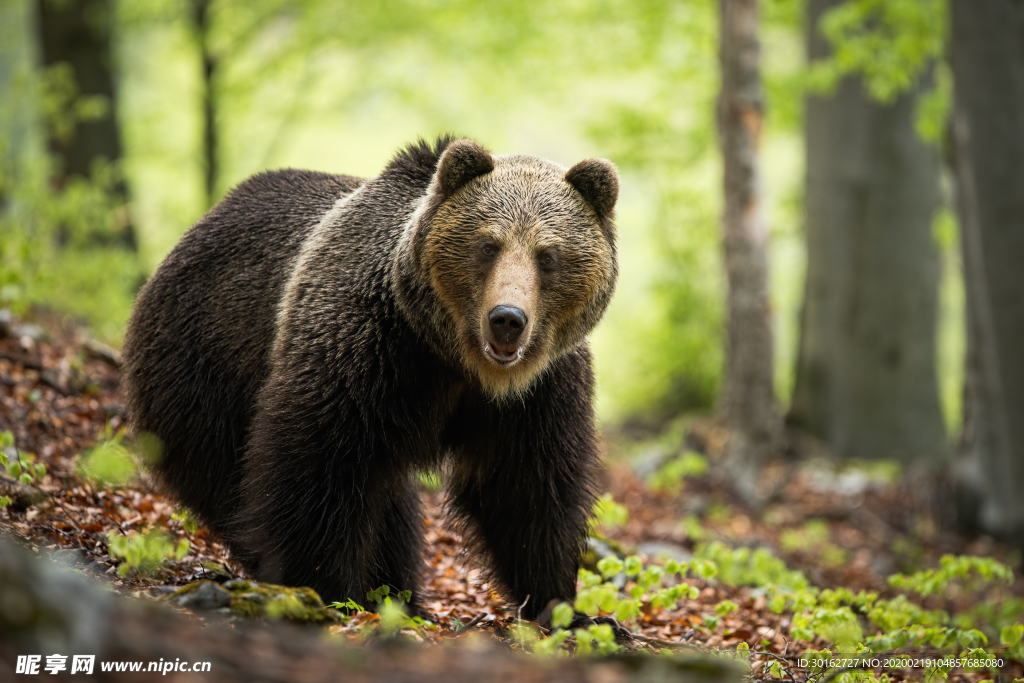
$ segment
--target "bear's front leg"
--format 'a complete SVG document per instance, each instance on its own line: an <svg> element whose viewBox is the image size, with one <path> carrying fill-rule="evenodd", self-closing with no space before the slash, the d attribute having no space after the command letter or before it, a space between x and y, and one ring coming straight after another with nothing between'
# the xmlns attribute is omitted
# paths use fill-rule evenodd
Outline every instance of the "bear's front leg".
<svg viewBox="0 0 1024 683"><path fill-rule="evenodd" d="M385 440L370 430L363 407L351 396L343 381L333 381L328 372L297 377L283 373L272 376L261 393L258 411L253 423L247 454L240 528L247 530L242 544L255 555L259 580L293 586L311 586L326 602L350 599L365 605L367 592L385 584L396 590L418 591L422 560L421 506L409 472L396 467Z"/></svg>
<svg viewBox="0 0 1024 683"><path fill-rule="evenodd" d="M469 401L459 407L450 428L454 462L449 501L451 513L466 523L469 533L491 559L494 578L501 584L511 602L522 606L522 617L532 619L551 613L545 611L553 601L574 601L577 575L585 547L589 520L595 500L594 476L599 461L592 405L593 380L588 349L582 347L554 363L522 400L511 398L503 402Z"/></svg>

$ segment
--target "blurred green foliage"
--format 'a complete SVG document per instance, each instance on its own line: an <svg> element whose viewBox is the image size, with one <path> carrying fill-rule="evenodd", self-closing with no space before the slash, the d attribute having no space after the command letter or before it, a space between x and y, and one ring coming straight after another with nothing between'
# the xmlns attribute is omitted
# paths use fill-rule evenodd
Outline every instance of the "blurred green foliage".
<svg viewBox="0 0 1024 683"><path fill-rule="evenodd" d="M648 478L647 483L652 490L661 491L677 494L681 491L683 479L689 476L698 476L704 474L708 468L708 462L706 457L694 451L687 451L682 454L669 460L651 475Z"/></svg>
<svg viewBox="0 0 1024 683"><path fill-rule="evenodd" d="M790 551L799 551L809 553L817 557L822 564L827 567L840 567L848 561L847 552L841 548L832 543L831 536L826 521L819 519L815 519L807 521L801 530L787 529L780 534L780 544L783 550Z"/></svg>
<svg viewBox="0 0 1024 683"><path fill-rule="evenodd" d="M843 77L849 74L860 74L870 95L882 102L891 103L897 96L914 88L922 77L930 72L936 60L943 56L947 34L948 4L945 0L849 0L824 14L819 29L828 39L833 49L832 57L814 64L808 73L812 88L826 91L834 88Z"/></svg>
<svg viewBox="0 0 1024 683"><path fill-rule="evenodd" d="M127 484L138 475L138 469L125 442L125 427L113 434L108 424L97 445L84 451L79 460L79 470L86 476L107 487L118 488Z"/></svg>
<svg viewBox="0 0 1024 683"><path fill-rule="evenodd" d="M67 63L41 70L34 67L35 46L31 41L30 7L24 2L8 2L0 10L0 161L0 305L23 314L31 305L43 303L92 324L98 336L116 341L130 308L134 291L144 278L144 270L134 253L113 243L112 237L124 224L127 214L111 190L121 179L122 168L100 160L92 167L90 178L71 178L59 187L50 182L56 168L55 159L45 151L45 136L64 141L79 123L94 120L104 115L111 103L102 97L82 96Z"/></svg>
<svg viewBox="0 0 1024 683"><path fill-rule="evenodd" d="M88 321L97 337L119 343L135 291L205 209L200 39L214 62L210 86L217 132L217 197L254 172L283 165L374 176L399 146L446 131L473 136L497 153L522 152L545 156L568 166L587 156L606 156L618 164L624 178L618 213L620 280L611 308L592 338L598 369L598 414L606 422L638 416L657 425L683 412L708 410L714 405L724 361L723 310L725 296L719 234L721 175L714 115L718 88L717 1L619 0L481 3L474 0L386 0L375 3L337 3L324 0L211 0L208 31L200 37L192 20L192 0L118 1L113 15L118 112L126 153L120 166L98 164L91 178L54 190L44 134L99 115L114 103L80 96L66 69L35 70L31 2L10 0L0 10L0 305L22 311L37 303ZM761 12L767 125L763 142L776 348L777 393L782 405L792 388L804 267L802 236L802 94L807 80L802 42L803 1L764 0ZM852 51L838 69L867 71L865 21L913 25L916 37L885 58L908 74L935 49L931 36L944 19L857 0L827 28ZM110 189L122 175L128 182L138 253L95 239L124 226L124 211L110 202ZM926 105L925 129L935 131L943 102Z"/></svg>
<svg viewBox="0 0 1024 683"><path fill-rule="evenodd" d="M127 535L114 532L107 534L110 557L123 560L119 565L117 571L119 576L126 576L132 569L144 574L155 574L162 566L165 560L181 561L188 553L190 548L189 540L182 538L176 544L172 535L161 529L154 529L145 533L131 532Z"/></svg>
<svg viewBox="0 0 1024 683"><path fill-rule="evenodd" d="M5 471L6 474L24 484L40 484L47 473L46 464L35 462L37 456L32 453L22 453L16 447L14 435L9 430L0 431L0 471ZM10 504L10 499L4 496L5 503L0 503L0 508Z"/></svg>
<svg viewBox="0 0 1024 683"><path fill-rule="evenodd" d="M657 408L664 415L712 406L723 362L721 327L723 290L718 242L718 167L713 116L717 84L716 3L710 0L681 4L661 0L486 4L461 0L354 3L212 0L206 44L215 65L210 85L216 108L218 168L217 194L262 168L287 165L374 175L396 149L417 137L452 131L478 138L495 151L535 153L569 165L586 156L606 156L618 162L625 178L619 220L622 272L618 297L593 342L598 356L601 415L612 419ZM0 70L0 89L26 104L0 116L3 140L17 129L29 139L5 157L1 173L10 198L3 222L3 304L22 310L38 302L89 320L100 337L118 342L137 286L206 208L202 183L199 41L186 0L160 0L144 3L117 3L115 34L119 85L118 108L126 150L122 168L98 168L91 181L55 191L48 187L49 162L41 141L45 130L65 130L110 104L79 97L66 68L40 74L31 68L32 34L26 1L7 6L11 39ZM140 254L96 245L90 236L116 228L117 212L103 200L121 170L129 182ZM776 43L795 46L799 21L787 2L769 2L769 30L786 35ZM799 118L791 96L780 97L779 120L791 133ZM799 48L793 46L782 71L797 72ZM769 90L787 87L785 78L768 78Z"/></svg>
<svg viewBox="0 0 1024 683"><path fill-rule="evenodd" d="M629 515L627 508L623 505L614 501L613 494L609 492L605 492L596 502L593 509L592 524L594 528L601 527L607 530L611 530L623 526L628 523Z"/></svg>

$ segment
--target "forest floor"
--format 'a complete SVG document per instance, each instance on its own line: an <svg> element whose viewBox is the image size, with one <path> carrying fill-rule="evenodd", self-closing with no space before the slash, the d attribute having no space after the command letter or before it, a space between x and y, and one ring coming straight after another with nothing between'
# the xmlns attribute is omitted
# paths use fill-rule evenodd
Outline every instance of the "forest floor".
<svg viewBox="0 0 1024 683"><path fill-rule="evenodd" d="M969 539L944 530L944 500L930 480L894 476L883 466L849 467L805 455L817 448L807 439L795 444L789 457L780 456L764 474L769 501L756 513L737 502L715 464L728 435L708 420L687 422L685 437L641 441L620 432L606 436L605 487L628 513L628 521L601 529L611 545L653 563L664 557L689 562L700 545L717 541L730 548L766 548L818 587L876 591L884 598L898 595L885 577L936 566L944 554L988 556L1014 566L1014 581L999 599L1024 597L1021 558L986 537ZM85 340L78 331L42 317L42 330L7 317L0 324L0 429L12 432L18 457L44 464L47 472L33 482L49 497L20 511L13 506L0 510L0 532L39 552L61 553L84 574L109 584L116 592L148 600L163 600L169 589L202 579L225 580L237 571L224 547L201 527L191 533L175 514L174 502L137 477L124 487L105 487L82 474L81 455L100 442L111 442L124 426L116 363L104 350ZM790 634L792 612L774 613L757 586L729 585L722 580L687 578L700 591L695 599L683 599L676 610L646 607L628 626L639 637L632 647L648 650L728 651L745 641L753 652L749 677L762 679L773 654L792 660L809 649L825 647L825 641L796 639ZM404 630L415 640L439 642L464 635L464 624L512 649L523 648L510 631L516 615L469 559L458 536L443 523L443 493L424 490L428 575L424 603L439 627ZM168 560L154 572L120 575L108 547L108 535L147 531L155 526L189 542L188 554L179 561ZM701 454L712 466L705 472L654 486L650 483L673 457L690 452ZM354 644L373 637L377 614L359 613L325 628ZM922 600L924 607L960 613L993 596L966 589ZM884 670L893 681L918 678L919 670ZM728 599L737 607L715 621L716 607ZM950 679L979 681L987 674L954 672ZM1024 675L1019 663L1006 671L1011 679ZM788 677L808 679L787 669Z"/></svg>

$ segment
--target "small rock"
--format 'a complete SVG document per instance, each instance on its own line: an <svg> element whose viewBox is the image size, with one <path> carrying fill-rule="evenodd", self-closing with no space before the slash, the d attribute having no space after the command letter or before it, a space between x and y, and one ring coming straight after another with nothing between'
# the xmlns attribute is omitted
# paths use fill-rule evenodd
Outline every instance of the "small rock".
<svg viewBox="0 0 1024 683"><path fill-rule="evenodd" d="M58 562L67 566L75 566L86 561L87 557L86 553L81 549L61 549L53 552L53 559Z"/></svg>
<svg viewBox="0 0 1024 683"><path fill-rule="evenodd" d="M250 590L252 586L248 580L239 578L237 579L233 579L228 581L223 584L224 588L230 591L243 590Z"/></svg>
<svg viewBox="0 0 1024 683"><path fill-rule="evenodd" d="M17 336L21 337L21 342L24 346L27 342L31 346L36 341L40 340L44 334L42 329L40 326L32 324L22 324L16 328L15 332Z"/></svg>
<svg viewBox="0 0 1024 683"><path fill-rule="evenodd" d="M655 445L648 448L638 456L632 460L631 465L635 473L640 477L645 479L661 469L665 464L674 454L670 449L660 445Z"/></svg>
<svg viewBox="0 0 1024 683"><path fill-rule="evenodd" d="M95 560L92 560L85 563L82 567L82 571L97 574L104 574L105 569L100 563Z"/></svg>
<svg viewBox="0 0 1024 683"><path fill-rule="evenodd" d="M172 594L178 590L177 586L158 585L149 587L149 594L155 597L160 597Z"/></svg>
<svg viewBox="0 0 1024 683"><path fill-rule="evenodd" d="M240 594L239 599L245 600L261 605L265 604L267 600L265 595L258 593L252 592Z"/></svg>
<svg viewBox="0 0 1024 683"><path fill-rule="evenodd" d="M655 542L646 542L639 545L638 551L654 559L670 559L680 563L690 563L693 559L693 553L684 547L671 542Z"/></svg>
<svg viewBox="0 0 1024 683"><path fill-rule="evenodd" d="M195 590L177 598L173 601L177 606L191 609L195 611L204 610L212 610L231 605L231 594L219 585L211 582L204 582Z"/></svg>
<svg viewBox="0 0 1024 683"><path fill-rule="evenodd" d="M594 563L608 557L619 557L612 546L606 542L593 536L587 537L588 551L593 552L595 557Z"/></svg>

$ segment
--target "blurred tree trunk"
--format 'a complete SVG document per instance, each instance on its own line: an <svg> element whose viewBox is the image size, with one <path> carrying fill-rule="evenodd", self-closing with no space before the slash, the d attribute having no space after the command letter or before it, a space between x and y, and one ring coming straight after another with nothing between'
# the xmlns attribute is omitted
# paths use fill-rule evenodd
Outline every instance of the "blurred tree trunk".
<svg viewBox="0 0 1024 683"><path fill-rule="evenodd" d="M213 54L210 43L211 24L210 11L210 0L191 0L191 17L200 54L202 74L203 138L204 184L207 207L211 207L216 201L216 188L219 170L218 147L216 120L216 105L214 87L214 78L217 67L217 61Z"/></svg>
<svg viewBox="0 0 1024 683"><path fill-rule="evenodd" d="M953 132L958 212L960 218L967 298L968 354L965 393L965 413L959 462L961 494L958 512L965 527L983 531L1024 546L1024 349L1024 82L1024 3L1019 0L952 0L952 58L955 81Z"/></svg>
<svg viewBox="0 0 1024 683"><path fill-rule="evenodd" d="M5 105L0 120L0 215L14 211L17 203L13 187L23 181L25 160L43 149L44 142L39 135L36 123L38 119L38 104L29 89L23 75L35 66L34 44L31 39L32 33L25 28L35 25L34 7L22 2L0 2L0 100Z"/></svg>
<svg viewBox="0 0 1024 683"><path fill-rule="evenodd" d="M809 96L806 113L806 226L808 265L796 382L788 421L826 441L839 456L855 458L893 458L907 463L946 457L948 449L936 378L936 341L940 263L932 235L932 220L939 203L939 152L919 138L914 125L916 90L903 94L892 105L872 101L858 78L846 78L832 97ZM840 3L836 0L809 0L805 36L810 61L826 57L830 47L817 28L822 14Z"/></svg>
<svg viewBox="0 0 1024 683"><path fill-rule="evenodd" d="M50 69L66 63L70 68L77 98L90 98L104 102L106 107L99 115L84 117L75 115L75 101L65 102L69 111L62 114L75 117L70 127L48 125L49 148L58 160L51 182L56 191L63 190L72 179L99 180L92 175L102 159L115 165L115 177L108 191L119 210L115 211L115 241L132 250L137 250L136 235L127 209L128 194L121 170L122 146L118 122L112 44L113 4L111 0L36 0L41 62L44 67ZM89 240L96 242L110 241L110 236L90 235Z"/></svg>
<svg viewBox="0 0 1024 683"><path fill-rule="evenodd" d="M720 57L722 84L718 107L720 135L724 164L724 204L723 237L728 284L728 351L722 403L722 412L730 433L726 464L738 493L749 502L758 503L757 479L762 461L776 440L780 425L774 404L772 327L769 300L767 254L768 232L764 216L758 155L763 124L763 95L759 71L758 0L720 0Z"/></svg>

